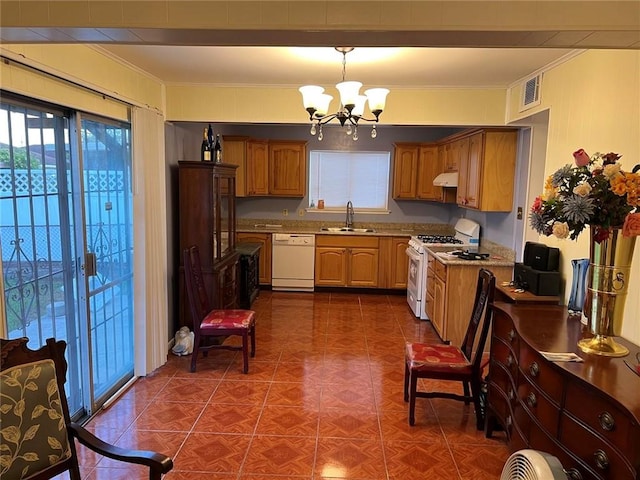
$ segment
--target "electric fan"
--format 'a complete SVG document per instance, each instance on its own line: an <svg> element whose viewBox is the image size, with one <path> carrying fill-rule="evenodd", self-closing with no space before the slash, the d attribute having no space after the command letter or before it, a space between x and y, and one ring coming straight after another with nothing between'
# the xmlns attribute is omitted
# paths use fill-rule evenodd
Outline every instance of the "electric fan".
<svg viewBox="0 0 640 480"><path fill-rule="evenodd" d="M523 449L512 454L508 459L503 469L500 480L569 480L559 460L555 457L549 454L535 450L529 449Z"/></svg>

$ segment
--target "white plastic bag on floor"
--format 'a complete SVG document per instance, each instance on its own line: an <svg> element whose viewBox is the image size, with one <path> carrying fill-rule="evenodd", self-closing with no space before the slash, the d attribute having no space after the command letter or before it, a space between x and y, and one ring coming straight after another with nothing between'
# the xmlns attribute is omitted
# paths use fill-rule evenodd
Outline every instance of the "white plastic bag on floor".
<svg viewBox="0 0 640 480"><path fill-rule="evenodd" d="M194 337L194 333L189 331L189 327L183 326L176 332L174 345L172 351L175 355L182 356L191 354L193 350Z"/></svg>

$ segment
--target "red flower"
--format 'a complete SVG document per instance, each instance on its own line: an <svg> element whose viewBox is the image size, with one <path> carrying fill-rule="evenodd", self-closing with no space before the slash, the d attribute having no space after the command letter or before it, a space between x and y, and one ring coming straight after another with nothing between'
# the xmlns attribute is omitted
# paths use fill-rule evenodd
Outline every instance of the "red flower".
<svg viewBox="0 0 640 480"><path fill-rule="evenodd" d="M590 158L588 154L582 149L579 149L573 153L576 165L579 167L583 167L589 164Z"/></svg>
<svg viewBox="0 0 640 480"><path fill-rule="evenodd" d="M593 238L596 243L599 243L609 238L610 233L609 229L600 227L598 226L594 226L592 225L593 230L594 228L594 233Z"/></svg>
<svg viewBox="0 0 640 480"><path fill-rule="evenodd" d="M542 211L543 203L541 196L538 196L534 201L532 206L531 209L534 212L538 212L538 213Z"/></svg>

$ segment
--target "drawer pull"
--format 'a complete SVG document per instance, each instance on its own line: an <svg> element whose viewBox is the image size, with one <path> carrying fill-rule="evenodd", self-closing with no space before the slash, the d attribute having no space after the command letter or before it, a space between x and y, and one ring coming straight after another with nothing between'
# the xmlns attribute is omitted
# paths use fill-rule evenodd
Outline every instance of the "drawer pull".
<svg viewBox="0 0 640 480"><path fill-rule="evenodd" d="M512 367L514 363L514 359L512 355L510 354L509 354L506 359L506 363L507 367Z"/></svg>
<svg viewBox="0 0 640 480"><path fill-rule="evenodd" d="M608 457L604 451L600 449L594 453L594 455L595 463L598 469L603 470L607 470L609 466L609 461Z"/></svg>
<svg viewBox="0 0 640 480"><path fill-rule="evenodd" d="M605 411L599 415L599 422L602 429L606 431L613 431L615 428L615 421L613 417L610 413Z"/></svg>
<svg viewBox="0 0 640 480"><path fill-rule="evenodd" d="M513 342L514 339L516 334L515 333L514 329L510 330L508 334L508 338L510 342Z"/></svg>
<svg viewBox="0 0 640 480"><path fill-rule="evenodd" d="M516 396L515 393L514 389L510 387L508 395L510 400L514 400Z"/></svg>
<svg viewBox="0 0 640 480"><path fill-rule="evenodd" d="M526 401L529 407L532 408L536 407L537 403L537 399L535 393L532 392L528 394L526 398Z"/></svg>
<svg viewBox="0 0 640 480"><path fill-rule="evenodd" d="M580 472L575 468L572 468L568 470L565 470L565 473L570 480L583 480L583 478Z"/></svg>
<svg viewBox="0 0 640 480"><path fill-rule="evenodd" d="M507 427L511 427L512 423L512 420L511 415L508 415L506 419L506 425Z"/></svg>
<svg viewBox="0 0 640 480"><path fill-rule="evenodd" d="M532 377L537 377L539 373L540 369L538 363L534 361L530 366L529 370Z"/></svg>

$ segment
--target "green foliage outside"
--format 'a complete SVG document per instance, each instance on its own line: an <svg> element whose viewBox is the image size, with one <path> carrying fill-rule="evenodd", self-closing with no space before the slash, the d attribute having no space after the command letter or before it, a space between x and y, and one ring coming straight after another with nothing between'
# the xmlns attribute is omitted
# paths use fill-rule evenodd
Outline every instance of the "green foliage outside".
<svg viewBox="0 0 640 480"><path fill-rule="evenodd" d="M27 152L25 147L13 148L14 169L25 169L29 167L33 168L37 168L41 167L41 163L40 159L33 156L27 157ZM11 161L9 148L3 147L5 148L0 148L0 163L9 166ZM30 166L28 163L30 160Z"/></svg>

